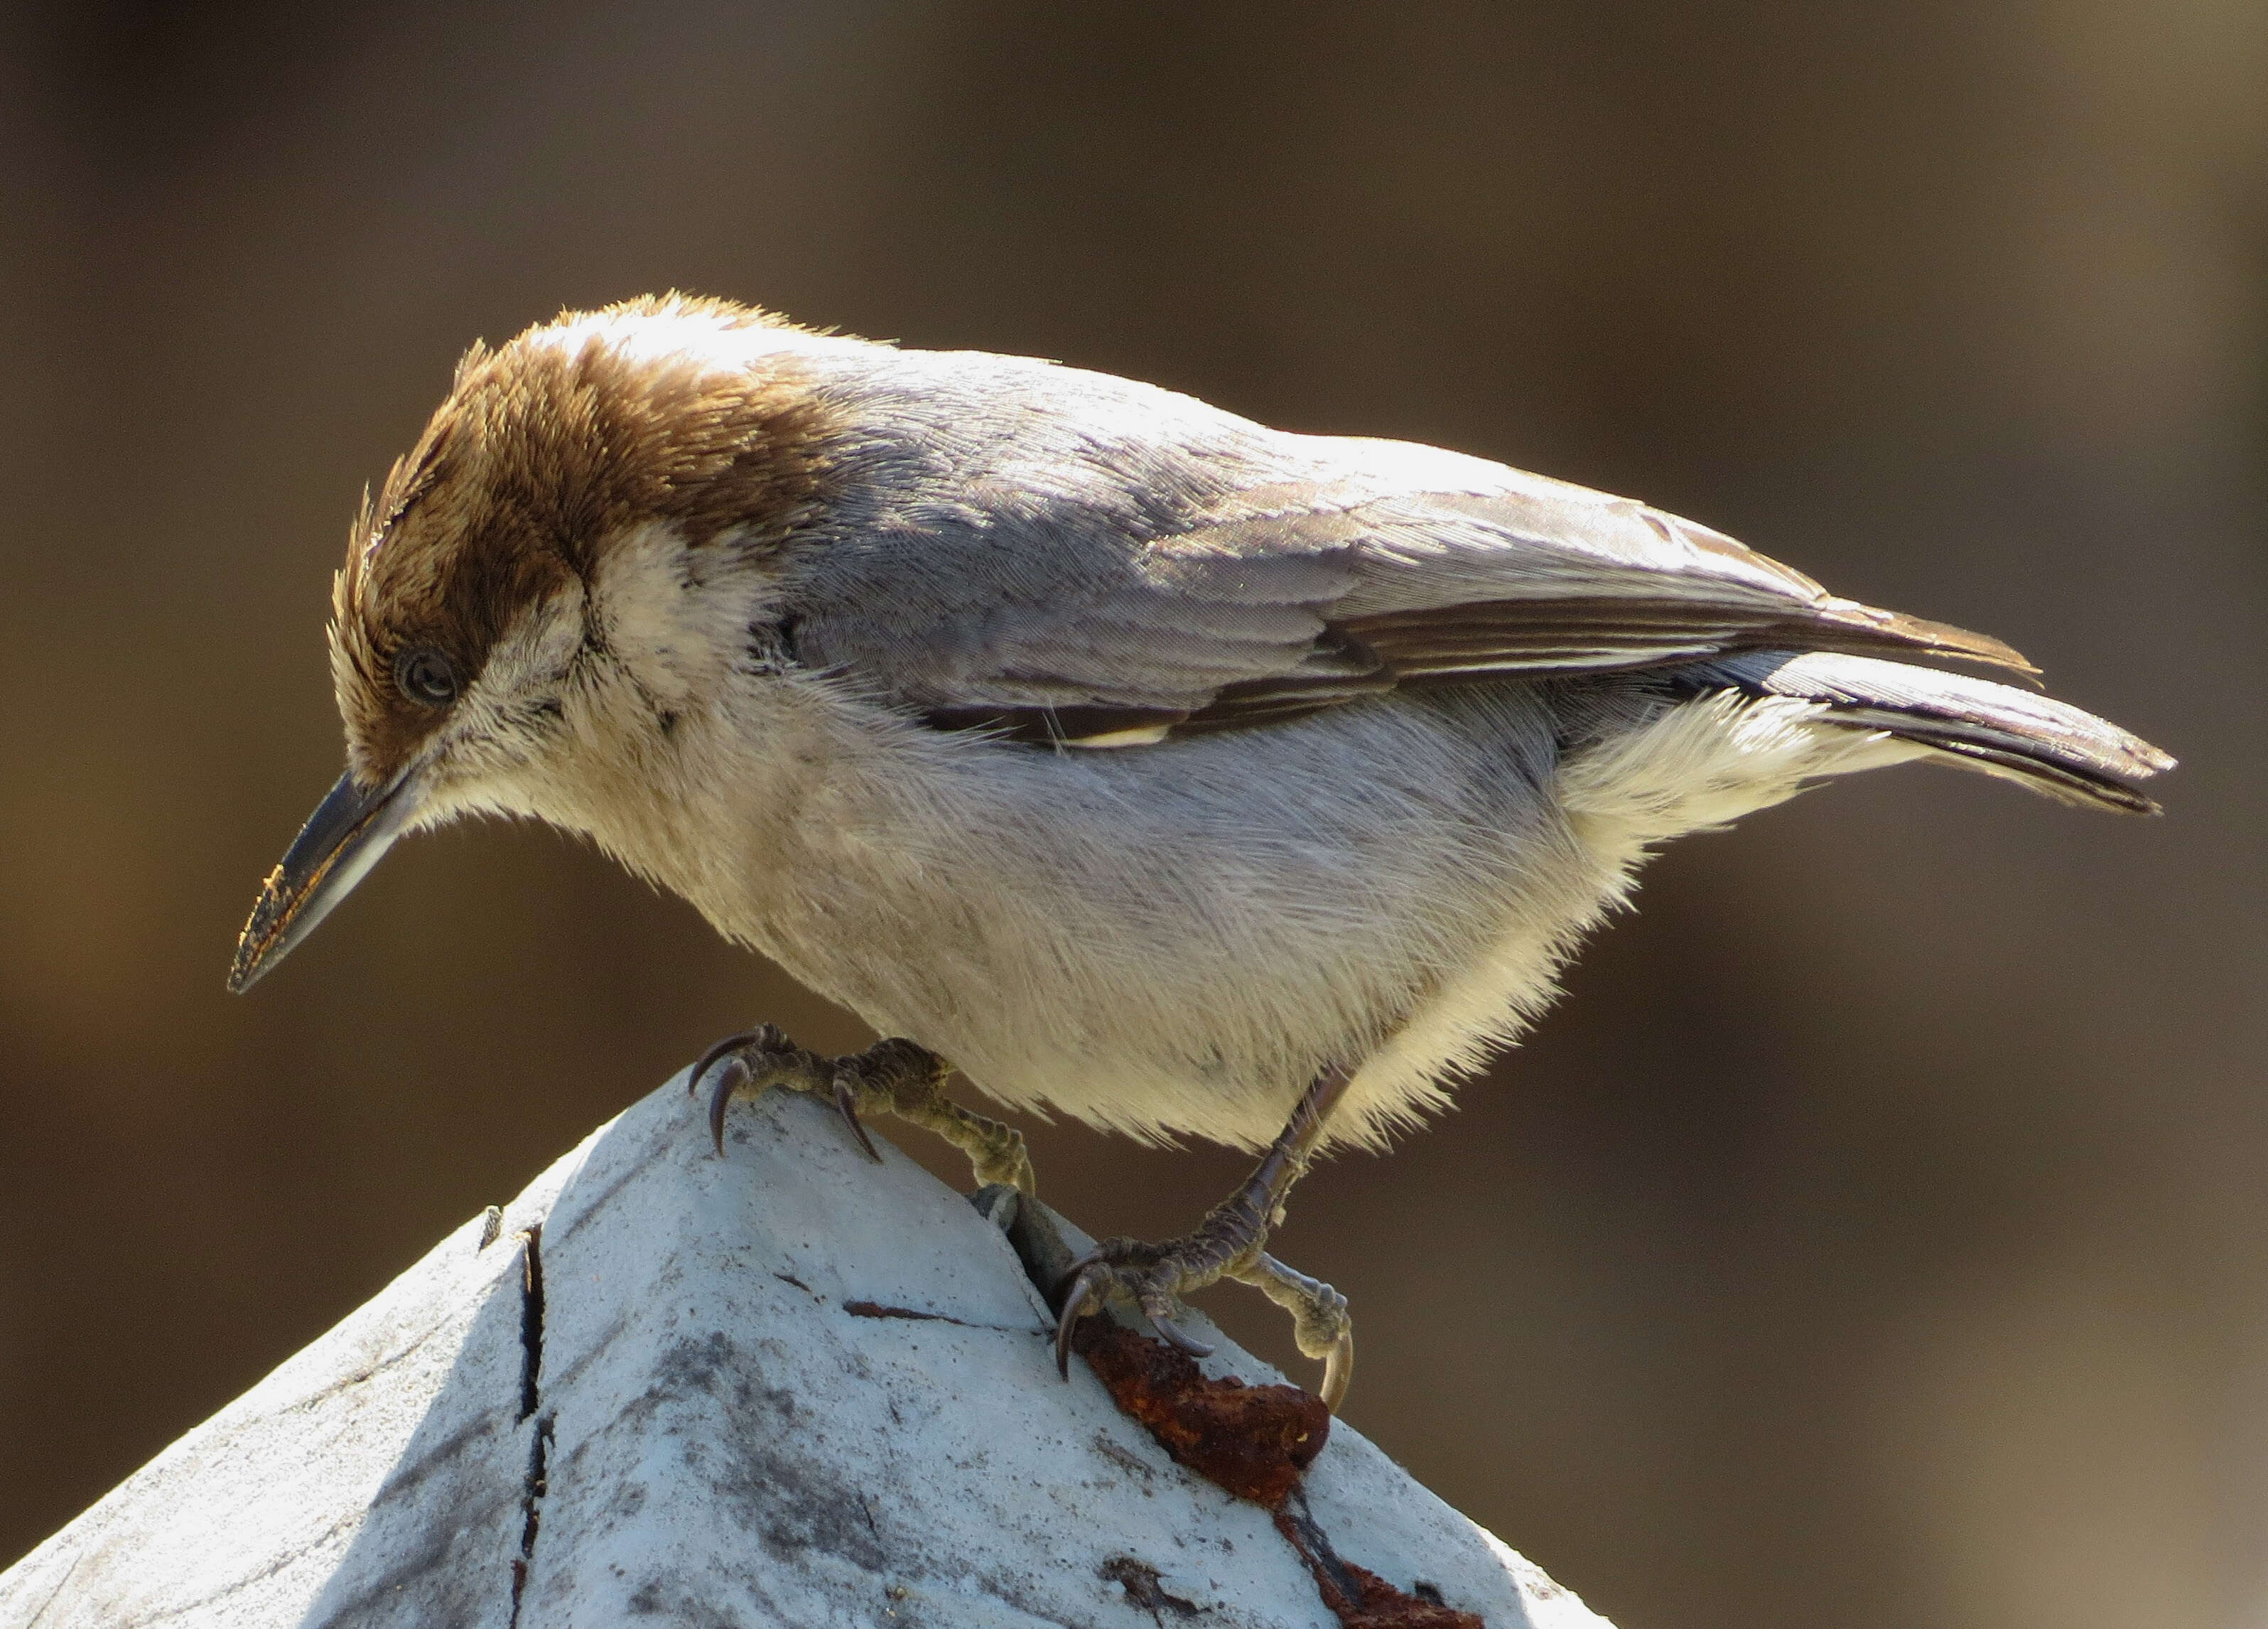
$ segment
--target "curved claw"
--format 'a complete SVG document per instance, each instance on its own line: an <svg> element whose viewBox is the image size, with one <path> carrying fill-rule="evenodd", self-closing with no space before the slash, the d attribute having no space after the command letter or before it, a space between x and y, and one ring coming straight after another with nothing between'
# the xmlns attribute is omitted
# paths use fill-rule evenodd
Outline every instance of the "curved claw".
<svg viewBox="0 0 2268 1629"><path fill-rule="evenodd" d="M1069 1285L1061 1306L1056 1336L1056 1355L1058 1372L1067 1379L1072 1338L1076 1326L1112 1273L1114 1263L1099 1250L1072 1262L1058 1282ZM1211 1356L1216 1348L1187 1334L1170 1316L1149 1304L1160 1297L1144 1297L1143 1311L1161 1338L1193 1357Z"/></svg>
<svg viewBox="0 0 2268 1629"><path fill-rule="evenodd" d="M711 1094L708 1112L709 1125L717 1154L721 1157L724 1153L724 1129L726 1109L734 1093L749 1077L748 1066L738 1055L729 1058L718 1077Z"/></svg>
<svg viewBox="0 0 2268 1629"><path fill-rule="evenodd" d="M1055 1355L1059 1375L1067 1381L1073 1332L1094 1291L1097 1280L1108 1271L1103 1263L1091 1256L1073 1263L1065 1276L1070 1286L1059 1312L1055 1343Z"/></svg>
<svg viewBox="0 0 2268 1629"><path fill-rule="evenodd" d="M834 1105L870 1161L882 1164L882 1159L858 1117L855 1087L847 1076L839 1073L834 1078L832 1092Z"/></svg>
<svg viewBox="0 0 2268 1629"><path fill-rule="evenodd" d="M708 1048L693 1066L688 1076L688 1096L694 1095L699 1083L711 1067L726 1056L768 1038L771 1026L766 1025L755 1029L725 1037Z"/></svg>
<svg viewBox="0 0 2268 1629"><path fill-rule="evenodd" d="M1336 1341L1327 1357L1319 1397L1333 1416L1338 1413L1351 1383L1353 1359L1353 1336L1349 1330Z"/></svg>
<svg viewBox="0 0 2268 1629"><path fill-rule="evenodd" d="M1211 1355L1215 1349L1211 1345L1197 1340L1183 1330L1170 1317L1145 1308L1145 1315L1160 1337L1184 1353L1200 1358Z"/></svg>

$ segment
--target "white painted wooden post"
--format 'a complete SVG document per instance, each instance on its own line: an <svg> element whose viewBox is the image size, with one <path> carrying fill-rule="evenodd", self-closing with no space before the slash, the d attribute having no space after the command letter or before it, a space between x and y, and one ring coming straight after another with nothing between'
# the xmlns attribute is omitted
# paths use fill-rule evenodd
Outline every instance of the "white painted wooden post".
<svg viewBox="0 0 2268 1629"><path fill-rule="evenodd" d="M601 1128L507 1206L465 1225L358 1311L154 1460L0 1578L0 1629L607 1629L618 1625L1149 1628L1171 1623L1333 1629L1315 1579L1264 1511L1181 1467L1075 1362L1067 1385L1052 1367L1047 1308L999 1226L884 1142L882 1167L865 1161L821 1105L791 1096L735 1109L726 1160L713 1157L680 1079ZM1575 1629L1604 1622L1340 1424L1305 1478L1307 1512L1339 1557L1501 1629ZM1207 1373L1282 1378L1224 1340Z"/></svg>

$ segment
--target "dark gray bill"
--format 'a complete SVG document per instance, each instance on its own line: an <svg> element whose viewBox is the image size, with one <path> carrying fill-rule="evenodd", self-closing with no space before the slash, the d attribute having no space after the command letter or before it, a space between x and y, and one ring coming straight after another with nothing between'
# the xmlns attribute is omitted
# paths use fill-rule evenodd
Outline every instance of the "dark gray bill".
<svg viewBox="0 0 2268 1629"><path fill-rule="evenodd" d="M320 922L375 865L414 815L416 800L406 792L409 778L406 774L382 786L366 791L343 774L303 827L278 866L270 873L239 938L227 984L232 993L246 991Z"/></svg>

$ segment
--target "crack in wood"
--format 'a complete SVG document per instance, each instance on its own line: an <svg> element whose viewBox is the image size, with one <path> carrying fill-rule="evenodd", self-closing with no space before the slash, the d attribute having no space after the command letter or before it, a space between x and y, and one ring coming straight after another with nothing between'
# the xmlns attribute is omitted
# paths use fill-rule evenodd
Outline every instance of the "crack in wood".
<svg viewBox="0 0 2268 1629"><path fill-rule="evenodd" d="M886 1305L865 1300L848 1300L842 1304L850 1316L861 1318L940 1322L964 1328L1010 1333L1035 1333L1038 1331L1016 1327L975 1323L935 1312Z"/></svg>
<svg viewBox="0 0 2268 1629"><path fill-rule="evenodd" d="M522 1371L519 1422L535 1419L521 1501L523 1521L519 1555L512 1560L509 1626L517 1629L541 1522L541 1502L548 1491L549 1465L555 1436L555 1418L548 1413L539 1415L545 1315L544 1286L541 1261L541 1225L539 1221L523 1233Z"/></svg>

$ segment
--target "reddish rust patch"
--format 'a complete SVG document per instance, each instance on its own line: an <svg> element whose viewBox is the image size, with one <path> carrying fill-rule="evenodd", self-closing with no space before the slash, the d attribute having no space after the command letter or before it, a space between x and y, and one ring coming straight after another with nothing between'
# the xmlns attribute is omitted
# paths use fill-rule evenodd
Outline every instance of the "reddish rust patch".
<svg viewBox="0 0 2268 1629"><path fill-rule="evenodd" d="M1310 1567L1324 1604L1337 1617L1344 1629L1485 1629L1482 1617L1403 1592L1373 1573L1328 1552L1321 1556L1308 1541L1313 1523L1300 1522L1280 1507L1275 1513L1275 1524Z"/></svg>
<svg viewBox="0 0 2268 1629"><path fill-rule="evenodd" d="M1145 1426L1175 1459L1233 1493L1273 1509L1280 1507L1328 1439L1330 1415L1319 1398L1289 1385L1248 1386L1233 1377L1207 1381L1189 1355L1100 1317L1083 1321L1074 1343L1123 1411Z"/></svg>
<svg viewBox="0 0 2268 1629"><path fill-rule="evenodd" d="M1123 1411L1144 1425L1176 1460L1227 1490L1271 1510L1278 1528L1309 1567L1324 1603L1346 1629L1484 1629L1481 1617L1401 1591L1373 1573L1340 1559L1296 1494L1301 1477L1328 1440L1330 1415L1320 1399L1292 1385L1248 1386L1233 1377L1208 1381L1190 1356L1100 1317L1082 1321L1073 1344ZM1106 1567L1104 1574L1122 1583L1138 1605L1189 1605L1160 1594L1153 1602L1141 1586L1155 1590L1158 1574L1121 1575Z"/></svg>

